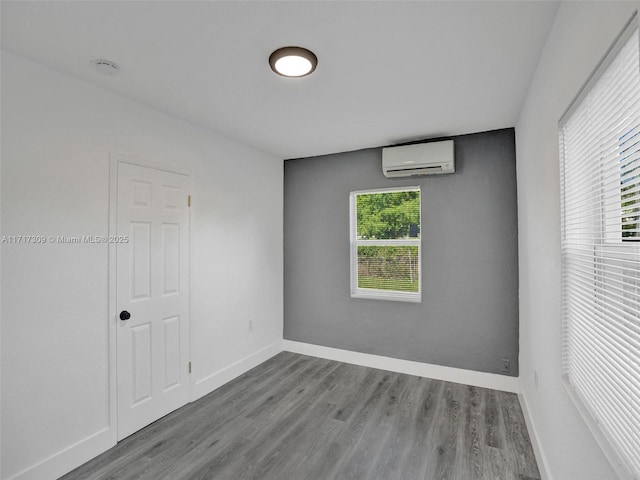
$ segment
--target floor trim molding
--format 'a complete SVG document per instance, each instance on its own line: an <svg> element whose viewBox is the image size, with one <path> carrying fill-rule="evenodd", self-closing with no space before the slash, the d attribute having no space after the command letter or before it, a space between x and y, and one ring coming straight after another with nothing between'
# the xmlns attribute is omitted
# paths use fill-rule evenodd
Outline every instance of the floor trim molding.
<svg viewBox="0 0 640 480"><path fill-rule="evenodd" d="M504 391L518 394L543 480L552 480L546 467L546 458L539 445L534 424L530 416L525 398L521 393L518 378L417 362L317 345L288 340L282 340L273 343L193 383L193 401L211 392L281 352L285 351L384 370ZM42 480L63 475L115 445L111 428L106 428L10 477L8 480Z"/></svg>
<svg viewBox="0 0 640 480"><path fill-rule="evenodd" d="M519 393L518 396L525 421L538 466L541 477L542 480L553 480L553 478L549 472L548 464L546 456L540 442L535 425L531 416L527 401L523 393Z"/></svg>
<svg viewBox="0 0 640 480"><path fill-rule="evenodd" d="M6 480L48 480L62 476L107 450L115 445L111 428L107 427L76 443L67 447L45 459L10 477Z"/></svg>
<svg viewBox="0 0 640 480"><path fill-rule="evenodd" d="M374 368L452 382L515 393L520 393L519 378L442 366L388 357L351 351L294 341L284 339L282 348L286 351L359 365Z"/></svg>
<svg viewBox="0 0 640 480"><path fill-rule="evenodd" d="M194 401L203 396L208 394L251 369L259 365L279 353L283 351L282 341L278 340L256 352L225 367L205 377L194 382L192 388L192 397L189 401Z"/></svg>

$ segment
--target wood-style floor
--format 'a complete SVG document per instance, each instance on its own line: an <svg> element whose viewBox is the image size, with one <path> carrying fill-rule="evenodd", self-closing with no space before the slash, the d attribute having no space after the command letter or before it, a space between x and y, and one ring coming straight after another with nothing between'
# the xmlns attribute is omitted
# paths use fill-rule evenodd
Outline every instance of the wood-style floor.
<svg viewBox="0 0 640 480"><path fill-rule="evenodd" d="M422 480L532 480L540 478L517 396L509 393L395 373L284 352L199 400L187 405L122 441L113 448L62 478L66 480L244 480L345 480L349 479Z"/></svg>

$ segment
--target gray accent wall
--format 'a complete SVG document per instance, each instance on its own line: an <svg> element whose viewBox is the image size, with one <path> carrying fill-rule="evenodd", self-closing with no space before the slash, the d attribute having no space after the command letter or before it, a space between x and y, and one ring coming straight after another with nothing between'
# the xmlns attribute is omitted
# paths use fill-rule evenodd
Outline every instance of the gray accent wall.
<svg viewBox="0 0 640 480"><path fill-rule="evenodd" d="M502 359L511 360L510 375L518 376L518 274L515 134L512 128L452 137L455 142L456 174L387 180L381 172L381 148L284 161L284 339L427 363L492 373L502 373ZM422 303L416 303L350 298L349 193L355 190L420 185L422 192Z"/></svg>

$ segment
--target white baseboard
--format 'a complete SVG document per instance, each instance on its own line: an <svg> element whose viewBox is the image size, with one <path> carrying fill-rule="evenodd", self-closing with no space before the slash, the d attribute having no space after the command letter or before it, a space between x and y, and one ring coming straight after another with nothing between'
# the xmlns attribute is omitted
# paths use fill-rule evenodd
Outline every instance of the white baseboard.
<svg viewBox="0 0 640 480"><path fill-rule="evenodd" d="M195 382L192 389L192 402L203 396L208 394L251 369L259 365L275 355L283 351L282 341L277 341L272 344L236 362L213 373Z"/></svg>
<svg viewBox="0 0 640 480"><path fill-rule="evenodd" d="M526 398L521 392L518 396L527 428L536 459L538 467L542 480L553 480L548 468L548 463L540 442L533 420L531 417Z"/></svg>
<svg viewBox="0 0 640 480"><path fill-rule="evenodd" d="M108 427L21 471L11 476L5 480L50 480L60 477L104 452L116 444L115 437L111 428ZM283 350L281 341L278 341L196 382L192 389L194 396L191 402L205 395L272 357Z"/></svg>
<svg viewBox="0 0 640 480"><path fill-rule="evenodd" d="M58 478L90 460L115 445L114 436L110 428L108 427L82 440L10 477L6 480L49 480Z"/></svg>
<svg viewBox="0 0 640 480"><path fill-rule="evenodd" d="M519 393L519 383L517 378L423 363L333 348L287 340L273 342L274 343L206 377L195 382L192 389L193 401L213 391L284 350L291 352L401 373L504 391L515 393ZM115 445L113 431L109 428L105 428L89 437L10 477L6 480L49 480L62 476ZM534 426L529 417L525 399L519 395L538 462L543 480L552 480L546 471L544 455L539 448Z"/></svg>
<svg viewBox="0 0 640 480"><path fill-rule="evenodd" d="M287 340L283 340L284 350L292 352L374 368L418 376L487 388L514 393L520 393L518 377L511 377L500 375L442 366L351 351Z"/></svg>

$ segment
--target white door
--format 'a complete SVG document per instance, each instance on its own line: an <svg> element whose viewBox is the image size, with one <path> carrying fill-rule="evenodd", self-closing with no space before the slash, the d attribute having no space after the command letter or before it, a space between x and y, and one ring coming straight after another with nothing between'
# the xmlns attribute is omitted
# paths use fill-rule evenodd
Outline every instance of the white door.
<svg viewBox="0 0 640 480"><path fill-rule="evenodd" d="M118 162L117 233L116 261L117 353L118 440L122 439L185 404L189 398L189 306L188 281L189 243L188 176Z"/></svg>

